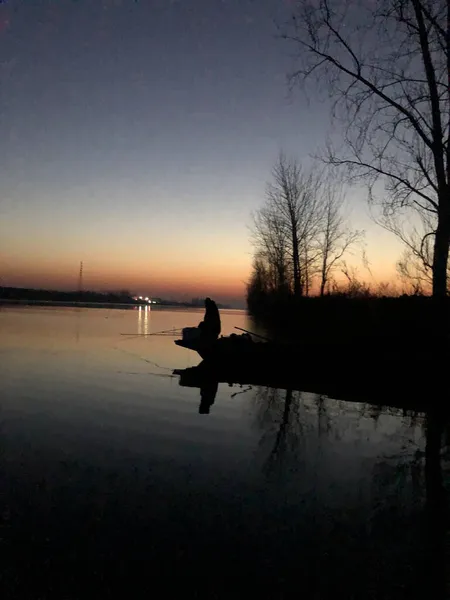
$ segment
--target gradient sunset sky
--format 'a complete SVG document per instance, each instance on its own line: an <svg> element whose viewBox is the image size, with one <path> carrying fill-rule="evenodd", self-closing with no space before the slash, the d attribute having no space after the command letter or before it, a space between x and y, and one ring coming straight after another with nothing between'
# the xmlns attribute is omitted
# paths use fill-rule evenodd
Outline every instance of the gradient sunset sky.
<svg viewBox="0 0 450 600"><path fill-rule="evenodd" d="M275 21L281 22L288 14L290 0L11 0L0 2L0 277L3 285L73 289L77 286L79 263L84 262L84 288L104 290L127 288L136 293L177 298L208 295L225 302L242 303L251 266L250 215L263 201L266 180L281 148L303 160L323 144L329 127L327 104L308 101L299 90L289 94L285 76L294 67L290 48L276 37ZM367 251L375 283L392 277L400 248L393 237L370 222L364 191L353 192L349 198L352 225L367 230Z"/></svg>

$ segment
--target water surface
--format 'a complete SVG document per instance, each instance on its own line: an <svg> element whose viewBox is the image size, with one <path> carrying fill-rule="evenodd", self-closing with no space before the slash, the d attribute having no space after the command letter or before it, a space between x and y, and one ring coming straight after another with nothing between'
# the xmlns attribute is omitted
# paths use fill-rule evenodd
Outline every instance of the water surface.
<svg viewBox="0 0 450 600"><path fill-rule="evenodd" d="M422 418L359 403L346 403L304 392L220 385L209 414L199 414L200 389L181 387L171 370L198 364L197 355L174 344L170 330L196 325L203 318L200 310L129 310L4 307L0 309L1 442L2 544L8 553L1 572L6 596L13 598L81 598L97 589L100 598L116 597L120 588L136 599L178 587L184 598L246 597L277 598L304 596L314 598L412 598L426 577L426 550L422 520L424 501L423 460L424 438ZM222 311L223 333L232 333L234 327L253 327L242 311ZM170 334L149 336L137 335L162 331Z"/></svg>

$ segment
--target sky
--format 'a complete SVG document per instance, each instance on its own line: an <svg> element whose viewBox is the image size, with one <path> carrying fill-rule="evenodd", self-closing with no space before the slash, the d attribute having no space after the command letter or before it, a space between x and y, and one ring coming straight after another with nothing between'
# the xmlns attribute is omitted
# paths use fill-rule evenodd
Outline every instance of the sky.
<svg viewBox="0 0 450 600"><path fill-rule="evenodd" d="M236 306L242 305L251 268L252 249L250 238L251 213L262 204L271 169L281 149L305 162L324 142L329 128L328 105L305 97L299 89L290 92L285 78L295 65L291 48L278 38L276 25L287 17L291 0L3 0L0 6L0 276L3 285L65 289L77 289L79 266L83 260L83 284L86 289L107 290L128 289L134 293L178 299L207 295ZM366 247L374 283L391 279L400 249L394 238L371 222L363 189L349 195L349 214L353 227L367 230Z"/></svg>

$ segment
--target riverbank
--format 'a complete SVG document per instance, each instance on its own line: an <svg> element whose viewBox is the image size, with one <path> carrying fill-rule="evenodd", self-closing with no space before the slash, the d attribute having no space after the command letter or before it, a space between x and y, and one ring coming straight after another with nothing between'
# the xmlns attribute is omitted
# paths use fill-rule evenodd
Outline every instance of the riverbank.
<svg viewBox="0 0 450 600"><path fill-rule="evenodd" d="M0 306L18 306L62 307L98 308L125 309L135 309L143 304L131 303L98 302L61 301L55 301L16 299L4 299L0 298Z"/></svg>
<svg viewBox="0 0 450 600"><path fill-rule="evenodd" d="M0 305L59 306L72 306L96 308L132 308L145 306L153 308L204 308L203 301L195 297L192 302L169 300L158 298L146 298L134 296L126 290L117 292L99 292L86 290L70 291L63 291L27 288L0 287ZM230 306L217 303L219 309L230 309Z"/></svg>
<svg viewBox="0 0 450 600"><path fill-rule="evenodd" d="M342 296L311 297L296 299L290 297L281 299L267 295L258 302L249 306L250 313L257 322L261 324L271 337L327 344L338 342L359 343L390 343L404 345L430 343L437 339L450 340L450 298L440 301L430 297L412 296L353 298Z"/></svg>

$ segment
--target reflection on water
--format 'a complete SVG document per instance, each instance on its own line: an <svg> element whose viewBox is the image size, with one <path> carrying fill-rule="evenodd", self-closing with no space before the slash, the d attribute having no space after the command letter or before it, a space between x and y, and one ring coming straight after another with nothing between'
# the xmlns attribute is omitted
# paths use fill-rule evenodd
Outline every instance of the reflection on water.
<svg viewBox="0 0 450 600"><path fill-rule="evenodd" d="M149 328L150 306L140 306L137 308L138 312L138 332L137 330L138 335L148 335L150 331Z"/></svg>
<svg viewBox="0 0 450 600"><path fill-rule="evenodd" d="M3 309L0 314L1 444L3 544L8 550L2 574L8 598L80 598L87 588L101 590L101 597L113 597L122 581L150 594L163 581L166 594L174 583L186 597L241 597L244 589L263 598L283 598L295 593L320 598L413 598L423 594L432 573L435 585L443 581L444 565L432 559L437 548L442 549L442 472L438 470L441 432L437 420L357 403L338 402L326 397L289 390L209 384L199 388L181 387L171 370L198 364L197 356L174 345L171 335L124 336L120 334L146 334L197 325L199 311L64 309L28 309ZM252 329L245 315L237 310L222 313L223 333L231 333L235 326ZM428 522L423 515L426 502L434 507Z"/></svg>
<svg viewBox="0 0 450 600"><path fill-rule="evenodd" d="M209 414L211 406L213 405L217 394L218 388L218 383L213 381L205 384L201 387L200 392L200 399L199 414Z"/></svg>

